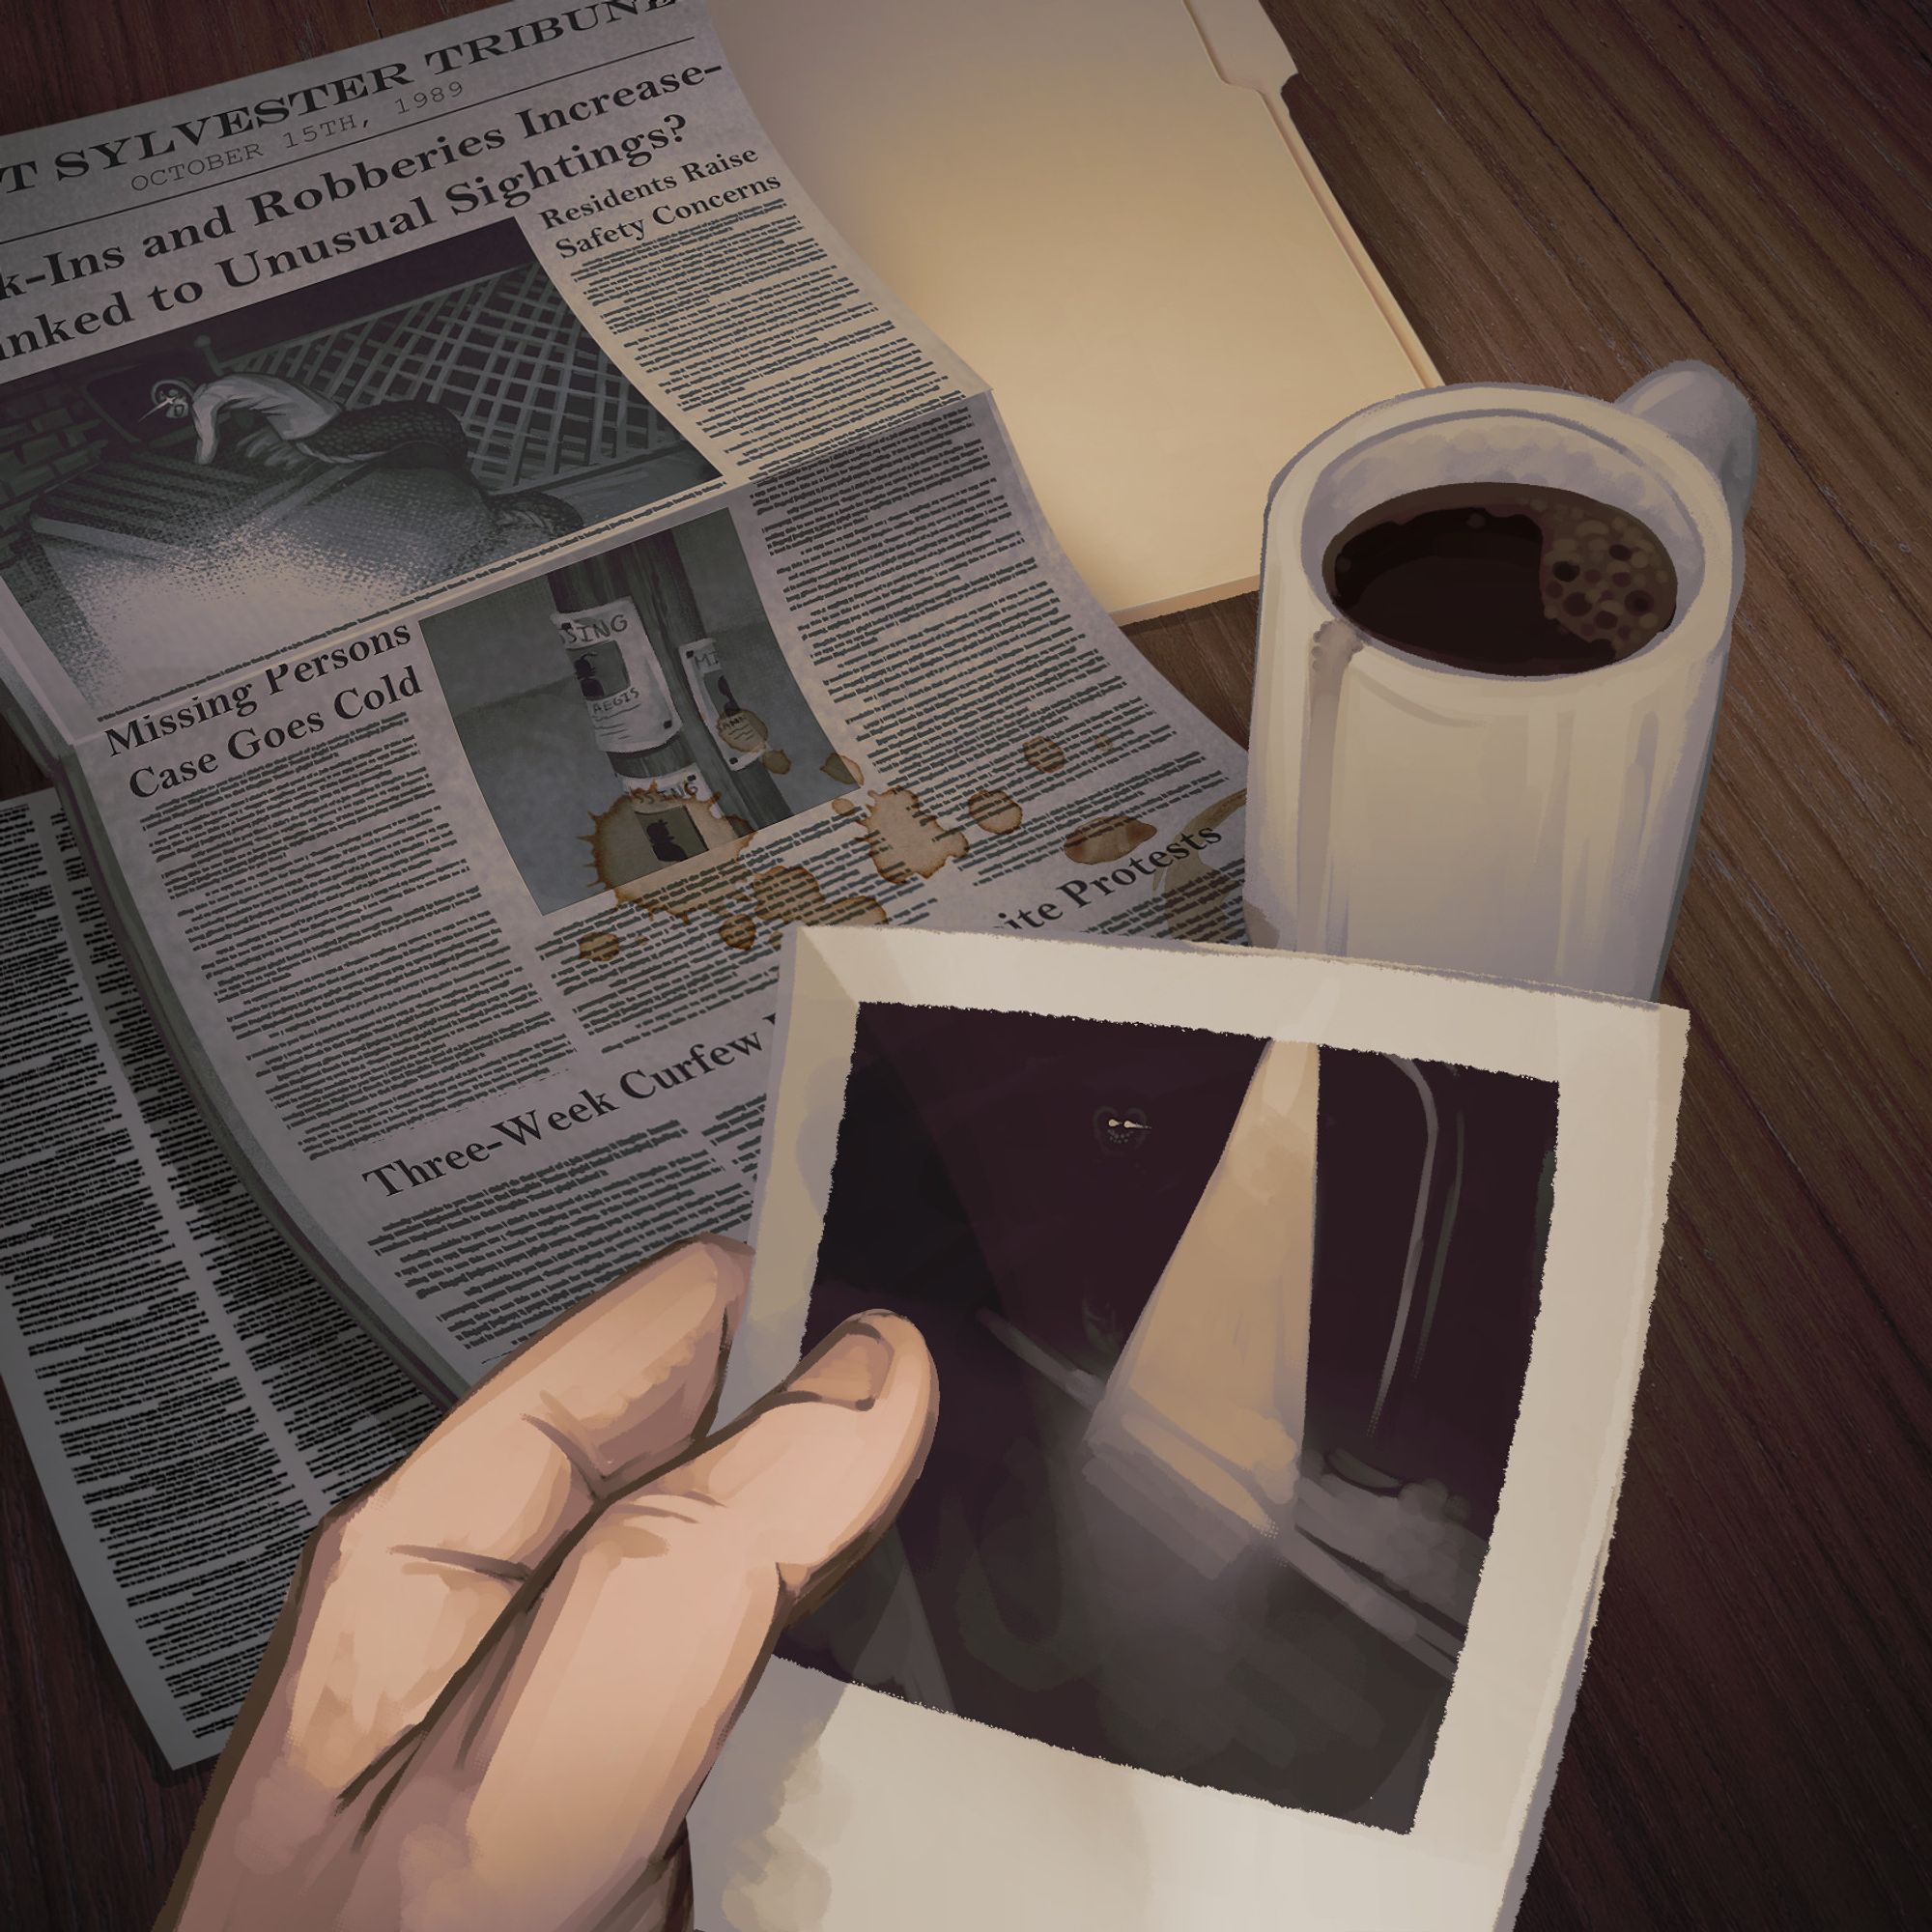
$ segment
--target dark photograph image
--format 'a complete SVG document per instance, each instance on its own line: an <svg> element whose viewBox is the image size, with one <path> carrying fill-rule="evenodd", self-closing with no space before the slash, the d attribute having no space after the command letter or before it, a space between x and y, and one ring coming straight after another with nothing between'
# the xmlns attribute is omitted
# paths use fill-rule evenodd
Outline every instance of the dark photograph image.
<svg viewBox="0 0 1932 1932"><path fill-rule="evenodd" d="M915 1321L935 1355L943 1398L931 1459L895 1526L843 1591L791 1632L780 1653L840 1677L1085 1754L1394 1832L1413 1824L1496 1514L1537 1315L1552 1195L1557 1091L1554 1084L1466 1067L1188 1030L989 1011L868 1005L861 1009L805 1346L855 1312L883 1307Z"/></svg>
<svg viewBox="0 0 1932 1932"><path fill-rule="evenodd" d="M745 838L850 790L854 781L793 675L770 622L729 512L719 510L427 618L423 633L466 756L511 857L540 912L559 912L608 889L631 889L689 864L737 849Z"/></svg>
<svg viewBox="0 0 1932 1932"><path fill-rule="evenodd" d="M10 389L14 420L29 420L33 436L0 448L0 576L80 691L103 711L135 705L263 650L337 631L459 577L682 492L716 473L597 347L512 222L506 221L83 360Z"/></svg>

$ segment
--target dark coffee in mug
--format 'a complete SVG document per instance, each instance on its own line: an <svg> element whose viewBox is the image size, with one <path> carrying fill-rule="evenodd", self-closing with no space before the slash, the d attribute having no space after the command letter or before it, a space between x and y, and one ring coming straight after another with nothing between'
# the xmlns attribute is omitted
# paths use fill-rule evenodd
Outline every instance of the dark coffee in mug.
<svg viewBox="0 0 1932 1932"><path fill-rule="evenodd" d="M1676 615L1678 582L1664 544L1636 518L1579 495L1555 489L1496 483L1442 486L1400 497L1358 517L1328 546L1323 576L1337 606L1359 629L1404 650L1461 668L1506 676L1553 676L1598 668L1635 654L1664 631Z"/></svg>

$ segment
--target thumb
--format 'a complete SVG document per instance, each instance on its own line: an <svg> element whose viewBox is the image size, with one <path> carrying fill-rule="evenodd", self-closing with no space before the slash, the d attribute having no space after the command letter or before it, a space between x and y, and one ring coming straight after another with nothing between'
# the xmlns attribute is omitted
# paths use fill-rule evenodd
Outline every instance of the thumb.
<svg viewBox="0 0 1932 1932"><path fill-rule="evenodd" d="M846 1321L776 1390L721 1438L625 1497L632 1516L709 1532L686 1558L710 1570L724 1564L729 1551L772 1566L779 1593L779 1614L786 1624L821 1601L871 1548L900 1508L924 1461L937 1416L936 1372L919 1331L901 1318L880 1313Z"/></svg>
<svg viewBox="0 0 1932 1932"><path fill-rule="evenodd" d="M881 1314L849 1321L731 1431L677 1465L604 1506L552 1577L487 1716L467 1734L461 1751L475 1784L467 1829L478 1878L498 1909L523 1905L560 1923L558 1888L591 1913L662 1858L785 1622L828 1591L876 1542L911 1489L930 1442L938 1404L933 1364L915 1328L900 1319Z"/></svg>

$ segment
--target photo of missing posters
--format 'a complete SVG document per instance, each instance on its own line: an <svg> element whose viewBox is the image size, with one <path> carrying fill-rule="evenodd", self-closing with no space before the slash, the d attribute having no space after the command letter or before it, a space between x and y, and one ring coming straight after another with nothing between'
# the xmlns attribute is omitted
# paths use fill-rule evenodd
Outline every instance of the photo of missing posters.
<svg viewBox="0 0 1932 1932"><path fill-rule="evenodd" d="M22 380L10 389L0 443L0 576L80 691L103 711L137 704L261 651L343 629L455 579L709 481L716 473L598 348L509 220Z"/></svg>
<svg viewBox="0 0 1932 1932"><path fill-rule="evenodd" d="M1112 945L913 929L802 927L787 935L779 1059L753 1230L754 1271L720 1409L728 1423L842 1318L880 1308L915 1323L934 1361L939 1398L928 1457L899 1515L837 1593L789 1629L692 1816L695 1843L791 1846L766 1879L732 1878L737 1908L781 1916L805 1870L860 1932L896 1932L894 1844L914 1841L957 1923L997 1918L1012 1870L982 1848L1006 1843L1068 1924L1275 1924L1345 1932L1372 1923L1491 1932L1533 1844L1582 1662L1614 1513L1662 1236L1686 1031L1683 1014L1643 1004L1246 947ZM841 1830L869 1806L891 1832Z"/></svg>
<svg viewBox="0 0 1932 1932"><path fill-rule="evenodd" d="M428 618L422 630L466 755L504 842L541 913L558 913L609 889L624 890L742 845L743 838L849 791L854 781L787 666L728 511L718 511Z"/></svg>
<svg viewBox="0 0 1932 1932"><path fill-rule="evenodd" d="M1557 1125L1553 1084L1473 1068L1196 1031L1020 1013L867 1004L861 1009L805 1347L853 1314L883 1307L914 1321L935 1356L943 1397L931 1458L892 1535L849 1586L786 1637L780 1654L905 1698L1069 1749L1243 1796L1403 1832L1412 1824L1494 1520L1538 1308ZM1236 1140L1268 1056L1283 1113L1308 1116L1314 1236L1309 1279L1247 1278L1187 1235Z"/></svg>

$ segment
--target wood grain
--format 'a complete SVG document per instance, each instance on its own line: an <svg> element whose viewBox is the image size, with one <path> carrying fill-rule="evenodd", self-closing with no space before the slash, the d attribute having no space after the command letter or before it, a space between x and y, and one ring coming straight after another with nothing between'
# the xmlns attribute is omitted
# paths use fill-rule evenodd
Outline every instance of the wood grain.
<svg viewBox="0 0 1932 1932"><path fill-rule="evenodd" d="M1658 363L1696 355L1729 371L1758 405L1765 437L1746 590L1703 826L1665 996L1694 1015L1671 1220L1615 1548L1589 1670L1520 1920L1523 1931L1915 1926L1932 1919L1932 1635L1928 1635L1932 1200L1932 667L1926 316L1932 272L1932 22L1907 0L1268 0L1301 70L1287 98L1330 183L1449 380L1514 379L1612 395ZM0 1922L19 1927L136 1927L152 1916L186 1834L205 1777L162 1774L93 1633L8 1417L0 1427L4 1741L13 1777L0 1779ZM86 8L11 9L0 128L99 111L330 50L454 12L410 0L236 0L217 8L116 0ZM1251 598L1137 628L1141 648L1218 723L1241 726L1253 660ZM0 781L10 793L35 781L23 753L0 746Z"/></svg>

